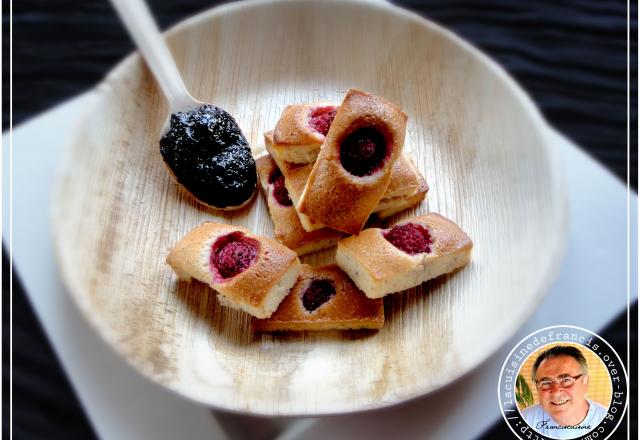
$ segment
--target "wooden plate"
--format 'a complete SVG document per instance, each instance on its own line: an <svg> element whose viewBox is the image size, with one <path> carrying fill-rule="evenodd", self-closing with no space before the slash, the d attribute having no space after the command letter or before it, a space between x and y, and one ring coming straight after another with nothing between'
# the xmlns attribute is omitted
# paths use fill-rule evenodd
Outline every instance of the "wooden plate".
<svg viewBox="0 0 640 440"><path fill-rule="evenodd" d="M178 25L169 32L169 42L189 89L197 99L218 104L235 116L257 153L263 148L262 133L274 126L285 104L323 100L340 102L347 88L358 87L398 103L409 116L405 149L416 161L430 185L427 201L393 219L436 211L452 219L471 235L475 245L472 263L461 271L385 299L386 325L380 332L336 332L277 336L252 334L247 314L221 307L207 285L179 282L164 261L169 249L189 230L207 219L242 225L260 234L272 237L273 229L262 194L247 208L230 214L203 209L173 183L159 154L158 137L167 112L166 102L137 54L129 57L113 70L97 90L96 106L87 113L68 151L54 194L53 229L62 276L82 312L109 344L144 375L185 396L215 407L257 414L301 415L339 413L386 406L428 393L456 379L486 359L519 328L541 300L559 264L566 230L563 191L547 144L545 123L529 99L501 69L456 36L421 18L391 6L356 2L280 2L237 3L210 10ZM333 250L302 259L314 265L333 261Z"/></svg>

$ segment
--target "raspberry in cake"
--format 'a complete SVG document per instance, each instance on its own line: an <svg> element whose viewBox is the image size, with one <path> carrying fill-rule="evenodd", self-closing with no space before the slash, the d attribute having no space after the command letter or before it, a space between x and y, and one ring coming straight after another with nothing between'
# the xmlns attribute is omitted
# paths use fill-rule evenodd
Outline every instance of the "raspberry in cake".
<svg viewBox="0 0 640 440"><path fill-rule="evenodd" d="M335 117L337 110L336 106L324 106L322 107L318 107L313 110L310 115L309 126L314 130L326 136L333 121Z"/></svg>
<svg viewBox="0 0 640 440"><path fill-rule="evenodd" d="M421 225L410 223L396 226L384 233L383 234L384 238L397 248L411 255L415 255L421 253L430 253L433 241L428 229Z"/></svg>
<svg viewBox="0 0 640 440"><path fill-rule="evenodd" d="M257 240L247 237L240 232L234 232L218 238L214 243L212 247L211 258L211 265L223 280L233 277L247 269L257 258L259 247L259 243Z"/></svg>
<svg viewBox="0 0 640 440"><path fill-rule="evenodd" d="M285 180L283 175L280 170L276 167L273 171L269 177L269 183L273 185L273 196L280 205L285 206L292 206L293 204L288 192L287 188L285 186Z"/></svg>
<svg viewBox="0 0 640 440"><path fill-rule="evenodd" d="M344 140L340 146L340 161L343 167L350 173L358 177L367 176L373 174L383 166L385 160L388 156L388 150L386 141L383 135L377 130L373 128L367 127L356 130L352 133Z"/></svg>
<svg viewBox="0 0 640 440"><path fill-rule="evenodd" d="M325 279L314 279L304 292L302 298L303 306L307 311L312 312L319 308L322 305L330 300L336 293L336 289L334 284L332 281Z"/></svg>

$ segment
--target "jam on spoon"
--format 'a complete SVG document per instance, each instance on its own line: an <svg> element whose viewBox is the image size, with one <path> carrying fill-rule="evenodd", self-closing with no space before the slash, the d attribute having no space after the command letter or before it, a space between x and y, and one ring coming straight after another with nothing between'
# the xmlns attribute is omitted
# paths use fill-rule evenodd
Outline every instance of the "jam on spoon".
<svg viewBox="0 0 640 440"><path fill-rule="evenodd" d="M112 0L113 4L152 72L169 103L171 115L162 132L160 150L165 162L178 182L199 201L214 208L228 210L240 208L250 201L255 191L257 180L255 163L247 141L233 117L221 108L198 101L189 94L172 57L146 5L143 0Z"/></svg>
<svg viewBox="0 0 640 440"><path fill-rule="evenodd" d="M177 181L199 200L208 205L219 208L226 209L243 205L254 193L257 181L255 163L248 144L234 118L221 108L206 104L194 110L187 112L178 112L171 115L169 129L160 140L160 150L165 162L172 171Z"/></svg>

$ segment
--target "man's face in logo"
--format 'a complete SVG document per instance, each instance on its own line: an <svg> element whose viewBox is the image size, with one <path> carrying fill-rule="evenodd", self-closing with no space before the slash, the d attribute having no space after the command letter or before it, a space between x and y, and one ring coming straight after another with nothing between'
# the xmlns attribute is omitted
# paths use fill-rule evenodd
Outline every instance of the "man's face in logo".
<svg viewBox="0 0 640 440"><path fill-rule="evenodd" d="M562 355L543 360L536 372L536 377L540 403L544 410L560 425L574 425L582 421L588 408L585 396L588 389L588 375L582 375L570 386L563 387L563 381L574 381L569 378L584 374L577 360L570 356ZM541 389L540 384L545 381L552 381L548 390Z"/></svg>

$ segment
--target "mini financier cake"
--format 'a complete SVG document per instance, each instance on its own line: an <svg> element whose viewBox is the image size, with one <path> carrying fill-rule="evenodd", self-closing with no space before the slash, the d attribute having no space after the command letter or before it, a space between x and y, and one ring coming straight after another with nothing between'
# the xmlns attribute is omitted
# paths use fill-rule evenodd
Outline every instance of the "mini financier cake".
<svg viewBox="0 0 640 440"><path fill-rule="evenodd" d="M384 195L374 210L378 218L383 219L387 218L394 214L410 207L418 204L425 198L429 188L424 178L413 162L405 154L401 154L392 169L390 182Z"/></svg>
<svg viewBox="0 0 640 440"><path fill-rule="evenodd" d="M208 284L218 292L218 299L222 305L240 309L258 318L265 318L271 316L295 282L301 270L299 259L294 252L276 241L255 235L246 229L241 227L211 222L206 222L187 233L173 248L167 258L167 262L173 269L180 279L187 281L193 278Z"/></svg>
<svg viewBox="0 0 640 440"><path fill-rule="evenodd" d="M304 264L299 278L291 292L283 301L270 318L262 320L258 319L252 319L252 325L255 330L262 331L341 330L350 329L381 329L384 323L384 313L383 300L367 298L356 286L350 278L335 264L317 268Z"/></svg>
<svg viewBox="0 0 640 440"><path fill-rule="evenodd" d="M274 233L277 240L294 251L300 256L309 253L336 246L338 241L344 234L328 228L319 229L308 233L303 227L284 183L284 177L270 156L266 155L256 159L256 166L261 186L265 194L270 215L274 225Z"/></svg>
<svg viewBox="0 0 640 440"><path fill-rule="evenodd" d="M313 163L316 159L337 111L337 106L330 103L318 103L314 104L304 104L290 105L285 108L274 129L273 135L274 141L273 145L274 153L281 160L293 163Z"/></svg>
<svg viewBox="0 0 640 440"><path fill-rule="evenodd" d="M431 279L450 272L465 265L471 260L472 241L456 224L436 213L432 213L405 220L390 229L368 228L358 235L346 238L339 242L335 261L351 278L360 289L370 298L380 298L387 294L408 289Z"/></svg>
<svg viewBox="0 0 640 440"><path fill-rule="evenodd" d="M292 201L294 207L299 217L302 227L309 232L318 230L326 227L321 223L313 220L307 216L298 212L297 207L299 199L313 167L313 164L296 164L278 159L276 158L273 146L273 132L268 130L264 135L266 150L274 161L282 174L284 178L284 185Z"/></svg>
<svg viewBox="0 0 640 440"><path fill-rule="evenodd" d="M425 198L429 188L424 178L413 162L405 154L401 154L393 165L389 184L382 198L373 211L381 219L385 219L403 210L418 204ZM298 203L314 164L293 164L277 158L273 146L273 131L264 132L265 145L267 150L284 177L284 184L294 206ZM322 223L315 221L309 217L298 212L302 227L307 231L314 231L325 227Z"/></svg>
<svg viewBox="0 0 640 440"><path fill-rule="evenodd" d="M297 206L298 211L331 228L353 234L358 233L382 198L389 184L392 167L401 153L404 141L407 117L398 107L380 98L361 91L352 89L348 91L330 127L324 143L311 172Z"/></svg>
<svg viewBox="0 0 640 440"><path fill-rule="evenodd" d="M382 199L374 211L374 212L379 219L383 220L395 214L413 206L418 205L421 201L425 199L428 189L427 183L423 181L422 185L417 187L411 195L393 197L391 198L386 198Z"/></svg>

